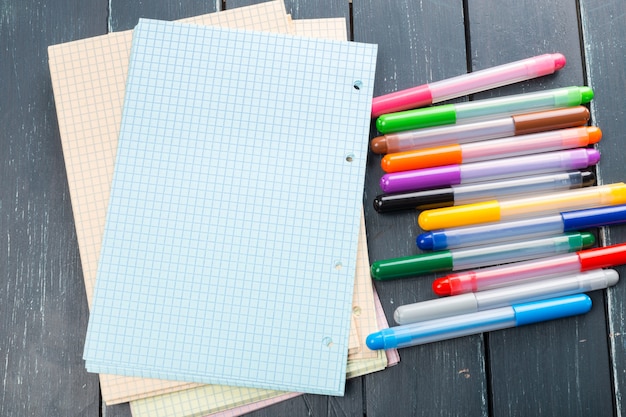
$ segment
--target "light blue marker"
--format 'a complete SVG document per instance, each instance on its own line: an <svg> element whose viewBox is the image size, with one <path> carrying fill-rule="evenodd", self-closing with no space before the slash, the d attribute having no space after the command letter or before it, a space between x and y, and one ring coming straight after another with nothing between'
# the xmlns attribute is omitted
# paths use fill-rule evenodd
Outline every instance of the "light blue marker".
<svg viewBox="0 0 626 417"><path fill-rule="evenodd" d="M587 313L592 307L591 299L584 293L526 303L514 304L510 306L466 314L403 325L381 330L368 336L366 340L367 346L372 350L400 348L423 344L491 331L514 327Z"/></svg>

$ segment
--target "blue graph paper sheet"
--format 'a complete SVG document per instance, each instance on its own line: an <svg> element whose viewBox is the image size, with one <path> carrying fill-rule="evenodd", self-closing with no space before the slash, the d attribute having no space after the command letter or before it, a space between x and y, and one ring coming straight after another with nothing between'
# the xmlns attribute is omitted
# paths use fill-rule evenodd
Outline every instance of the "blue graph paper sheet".
<svg viewBox="0 0 626 417"><path fill-rule="evenodd" d="M116 164L93 305L84 352L88 371L336 395L343 394L353 286L377 46L199 26L143 19L135 28Z"/></svg>

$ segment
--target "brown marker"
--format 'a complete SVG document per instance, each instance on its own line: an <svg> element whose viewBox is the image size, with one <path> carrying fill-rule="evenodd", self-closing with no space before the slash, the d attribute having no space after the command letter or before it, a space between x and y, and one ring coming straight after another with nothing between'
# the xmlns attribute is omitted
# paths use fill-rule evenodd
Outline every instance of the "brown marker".
<svg viewBox="0 0 626 417"><path fill-rule="evenodd" d="M583 106L565 108L503 117L498 119L484 120L471 123L420 129L389 134L372 139L370 146L373 153L382 154L453 144L459 144L491 139L514 136L570 127L582 126L588 122L590 115L588 109Z"/></svg>

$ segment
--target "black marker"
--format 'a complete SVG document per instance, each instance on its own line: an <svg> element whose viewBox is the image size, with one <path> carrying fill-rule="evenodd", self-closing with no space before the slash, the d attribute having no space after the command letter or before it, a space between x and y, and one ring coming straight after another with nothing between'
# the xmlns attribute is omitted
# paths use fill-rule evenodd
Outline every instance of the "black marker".
<svg viewBox="0 0 626 417"><path fill-rule="evenodd" d="M377 196L373 203L375 210L381 213L404 210L424 210L478 202L510 195L541 194L556 191L581 188L594 185L596 180L595 175L588 171L570 171L570 172L546 174L495 181L473 183L442 188L402 193L385 194Z"/></svg>

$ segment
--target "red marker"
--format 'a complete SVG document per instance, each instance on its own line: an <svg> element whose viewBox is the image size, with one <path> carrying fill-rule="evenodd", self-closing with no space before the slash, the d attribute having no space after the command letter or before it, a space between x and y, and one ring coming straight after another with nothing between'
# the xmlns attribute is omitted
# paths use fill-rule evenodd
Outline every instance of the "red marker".
<svg viewBox="0 0 626 417"><path fill-rule="evenodd" d="M434 292L438 295L443 296L474 292L513 285L545 278L551 276L555 276L626 264L626 243L585 250L573 253L535 260L514 263L502 266L498 266L481 269L450 274L434 281L432 287Z"/></svg>

